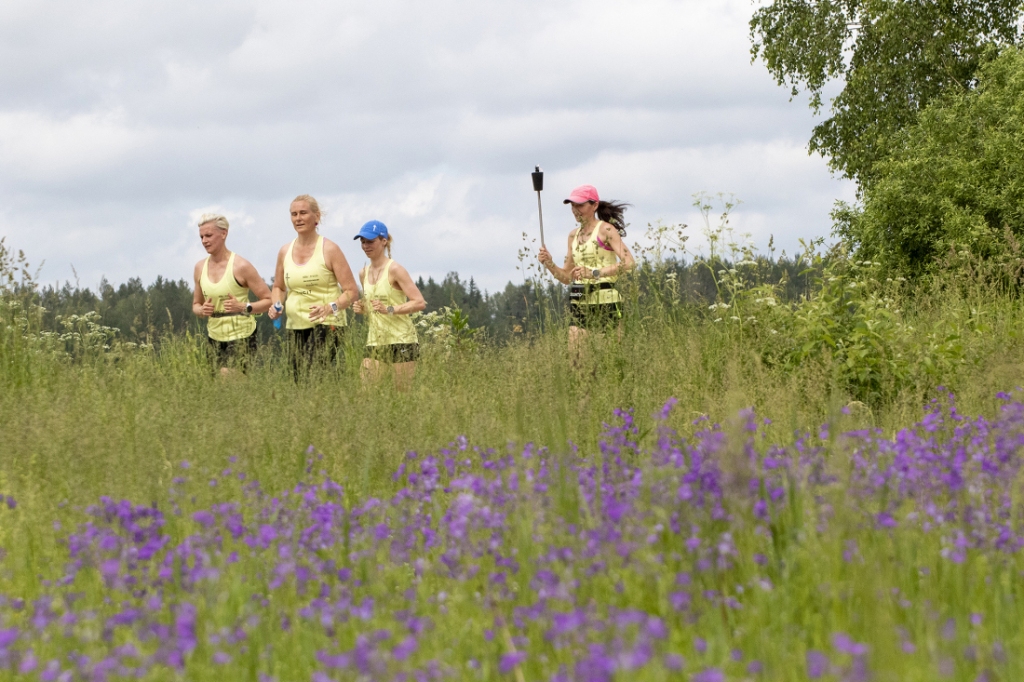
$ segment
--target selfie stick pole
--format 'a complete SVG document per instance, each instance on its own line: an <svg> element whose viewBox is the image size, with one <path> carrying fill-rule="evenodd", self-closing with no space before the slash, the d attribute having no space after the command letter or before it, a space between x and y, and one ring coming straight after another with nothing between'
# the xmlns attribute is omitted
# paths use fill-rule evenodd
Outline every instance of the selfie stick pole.
<svg viewBox="0 0 1024 682"><path fill-rule="evenodd" d="M531 174L533 183L534 191L537 191L538 205L538 212L540 223L540 230L542 246L546 248L544 236L541 197L541 192L543 189L543 172L539 166L535 166L535 171Z"/></svg>

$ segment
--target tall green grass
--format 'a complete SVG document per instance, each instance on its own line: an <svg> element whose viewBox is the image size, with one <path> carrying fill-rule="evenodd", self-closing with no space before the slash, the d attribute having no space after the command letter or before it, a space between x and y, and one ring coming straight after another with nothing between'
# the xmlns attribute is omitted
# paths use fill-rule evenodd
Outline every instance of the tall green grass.
<svg viewBox="0 0 1024 682"><path fill-rule="evenodd" d="M247 376L216 377L206 361L203 340L188 336L165 338L158 348L111 354L86 354L72 361L29 343L8 309L0 373L0 410L4 427L0 473L4 488L26 502L27 511L49 513L59 501L81 506L102 494L161 500L173 467L182 461L212 464L233 455L248 461L262 480L288 486L311 444L326 454L330 474L365 494L386 492L392 471L407 450L434 450L462 434L478 444L494 446L535 441L556 449L575 445L592 448L615 407L633 407L641 424L670 396L679 399L679 429L687 431L686 421L705 414L717 422L748 406L774 421L773 436L783 443L794 431L832 420L852 400L827 352L794 368L771 367L763 360L757 337L734 326L718 324L698 309L673 310L670 316L634 300L621 335L591 338L579 364L570 356L565 328L556 324L541 335L496 347L485 344L465 353L427 345L410 392L397 392L389 382L366 385L359 378L360 340L351 337L343 362L313 370L297 382L278 347L266 347ZM983 413L993 408L995 393L1024 383L1024 314L1015 300L1005 295L972 300L962 297L923 298L903 316L923 336L966 310L985 319L984 331L964 337L965 359L937 381L958 394L962 410ZM884 405L853 405L857 421L891 430L913 422L936 385L909 385Z"/></svg>
<svg viewBox="0 0 1024 682"><path fill-rule="evenodd" d="M901 299L900 319L923 337L955 328L962 353L937 376L902 383L881 402L855 401L843 370L828 351L814 354L795 366L769 362L764 332L748 325L717 322L707 310L662 299L652 301L630 292L622 334L591 337L578 359L569 352L566 328L551 315L546 332L499 346L482 343L460 351L427 343L410 391L400 392L388 381L367 385L360 378L361 341L353 335L342 360L295 380L284 353L271 343L244 376L217 377L205 357L204 340L188 336L164 338L158 347L66 352L76 339L41 337L24 310L10 305L0 310L0 492L19 501L15 511L0 510L0 593L34 596L58 573L66 558L53 523L69 528L83 520L83 509L103 496L169 507L172 482L187 461L192 475L215 477L232 457L271 494L292 488L304 475L310 445L322 452L325 474L344 485L348 502L390 495L399 484L391 478L407 451L435 451L462 434L475 445L500 449L510 443L539 442L557 453L593 452L614 408L633 408L643 443L654 439L652 414L671 396L679 399L670 423L685 435L700 416L730 425L741 408L751 407L772 422L766 433L773 443L791 443L796 433L831 421L837 430L873 426L889 432L915 422L940 385L956 393L962 413L992 414L997 406L995 394L1024 384L1024 312L1011 293L964 287L921 292ZM716 622L706 633L716 651L738 636L756 649L769 650L772 644L746 627L764 622L809 633L824 642L835 628L855 623L862 632L893 620L895 611L876 597L891 585L917 585L917 578L899 575L936 548L874 536L861 550L874 568L858 572L842 560L837 538L809 539L788 554L787 588L754 600L740 623ZM994 593L980 594L958 569L925 581L921 599L939 599L946 589L960 607L972 602L990 613ZM618 598L609 579L607 596L624 604L647 588L637 583ZM190 490L199 508L220 491L199 485ZM284 639L281 650L309 654L309 644ZM893 661L901 657L894 639L882 658ZM780 651L775 665L803 659ZM522 530L524 557L529 556L529 531ZM172 533L188 532L179 522Z"/></svg>

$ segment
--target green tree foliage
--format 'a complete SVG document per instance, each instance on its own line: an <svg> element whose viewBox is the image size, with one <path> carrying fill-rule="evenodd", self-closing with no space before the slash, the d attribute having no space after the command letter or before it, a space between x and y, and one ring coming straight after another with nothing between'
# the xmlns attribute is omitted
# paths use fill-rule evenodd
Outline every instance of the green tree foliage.
<svg viewBox="0 0 1024 682"><path fill-rule="evenodd" d="M192 287L187 280L171 280L160 277L147 286L138 277L116 286L103 279L96 291L67 282L62 285L39 286L34 280L24 256L7 249L0 240L0 294L6 289L26 304L41 308L39 323L42 329L61 332L65 321L71 317L95 313L95 324L117 330L121 341L140 343L158 343L163 336L190 331L204 336L205 328L191 311ZM517 336L528 336L540 332L547 323L559 323L567 300L566 288L560 284L529 281L519 284L509 282L504 289L491 293L481 291L472 278L465 280L453 271L441 281L420 278L417 283L428 304L427 314L447 307L457 311L472 329L482 329L490 342L503 343ZM722 298L712 272L733 267L729 259L715 258L690 261L667 260L656 267L644 266L636 272L633 279L639 296L671 304L669 293L675 292L676 302L701 307ZM780 257L760 258L755 282L781 282L780 293L786 300L808 295L811 278L800 274L803 266L784 254ZM259 316L258 332L263 342L278 333L266 316Z"/></svg>
<svg viewBox="0 0 1024 682"><path fill-rule="evenodd" d="M168 333L181 333L187 330L199 331L199 324L191 309L192 285L186 280L171 280L158 276L154 282L146 287L139 278L132 278L116 287L103 278L97 292L65 281L64 285L36 287L32 302L45 310L43 321L45 328L60 329L58 319L93 312L98 313L100 324L119 330L122 338L135 342L153 343Z"/></svg>
<svg viewBox="0 0 1024 682"><path fill-rule="evenodd" d="M842 91L830 101L831 116L815 127L808 146L828 159L831 168L867 187L882 174L874 166L890 152L894 136L916 120L920 110L951 89L963 92L972 89L979 68L996 56L999 47L1018 44L1021 37L1019 23L1024 0L776 0L756 11L750 22L753 60L761 57L778 84L789 86L794 96L804 89L810 96L810 105L816 114L821 111L826 90L834 81L842 81Z"/></svg>
<svg viewBox="0 0 1024 682"><path fill-rule="evenodd" d="M838 233L857 247L858 257L881 261L892 269L915 277L937 268L937 259L948 254L993 259L1017 250L1024 231L1024 52L1011 48L981 70L977 87L972 91L954 94L923 110L918 122L906 131L890 158L878 163L879 179L862 193L863 204L858 208L842 205L836 214Z"/></svg>

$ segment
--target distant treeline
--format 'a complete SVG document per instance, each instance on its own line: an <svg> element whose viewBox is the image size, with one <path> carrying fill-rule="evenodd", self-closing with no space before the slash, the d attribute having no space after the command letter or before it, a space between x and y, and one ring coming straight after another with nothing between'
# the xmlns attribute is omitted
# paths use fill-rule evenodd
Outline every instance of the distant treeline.
<svg viewBox="0 0 1024 682"><path fill-rule="evenodd" d="M96 291L69 283L38 287L31 291L21 290L22 297L45 308L44 327L60 330L58 319L93 311L100 315L101 324L118 329L124 340L153 343L168 333L203 332L205 325L191 313L192 283L186 280L172 280L159 277L147 287L138 277L116 286L103 279ZM427 302L427 313L446 306L459 308L469 319L471 326L484 329L487 339L500 343L515 335L535 333L545 323L559 318L568 300L566 287L556 283L529 281L517 284L509 282L502 291L491 293L481 291L472 277L465 281L457 272L451 272L440 281L420 278L417 283ZM645 263L631 276L636 294L645 300L656 287L663 295L668 281L674 280L680 304L686 306L707 305L718 300L728 300L728 292L719 291L714 273L733 266L728 262L686 261L669 260L655 267ZM807 266L785 256L778 259L759 258L755 266L742 269L759 284L776 284L782 300L795 300L811 291L812 277L804 271ZM261 315L259 322L260 335L266 338L276 333L268 319Z"/></svg>

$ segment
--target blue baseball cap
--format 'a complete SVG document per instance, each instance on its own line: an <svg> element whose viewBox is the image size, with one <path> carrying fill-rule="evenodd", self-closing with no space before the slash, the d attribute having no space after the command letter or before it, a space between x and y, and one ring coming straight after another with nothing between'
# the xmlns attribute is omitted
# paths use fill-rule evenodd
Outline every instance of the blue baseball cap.
<svg viewBox="0 0 1024 682"><path fill-rule="evenodd" d="M380 237L389 238L388 229L382 222L375 220L371 220L363 225L359 232L354 239L362 238L372 240Z"/></svg>

